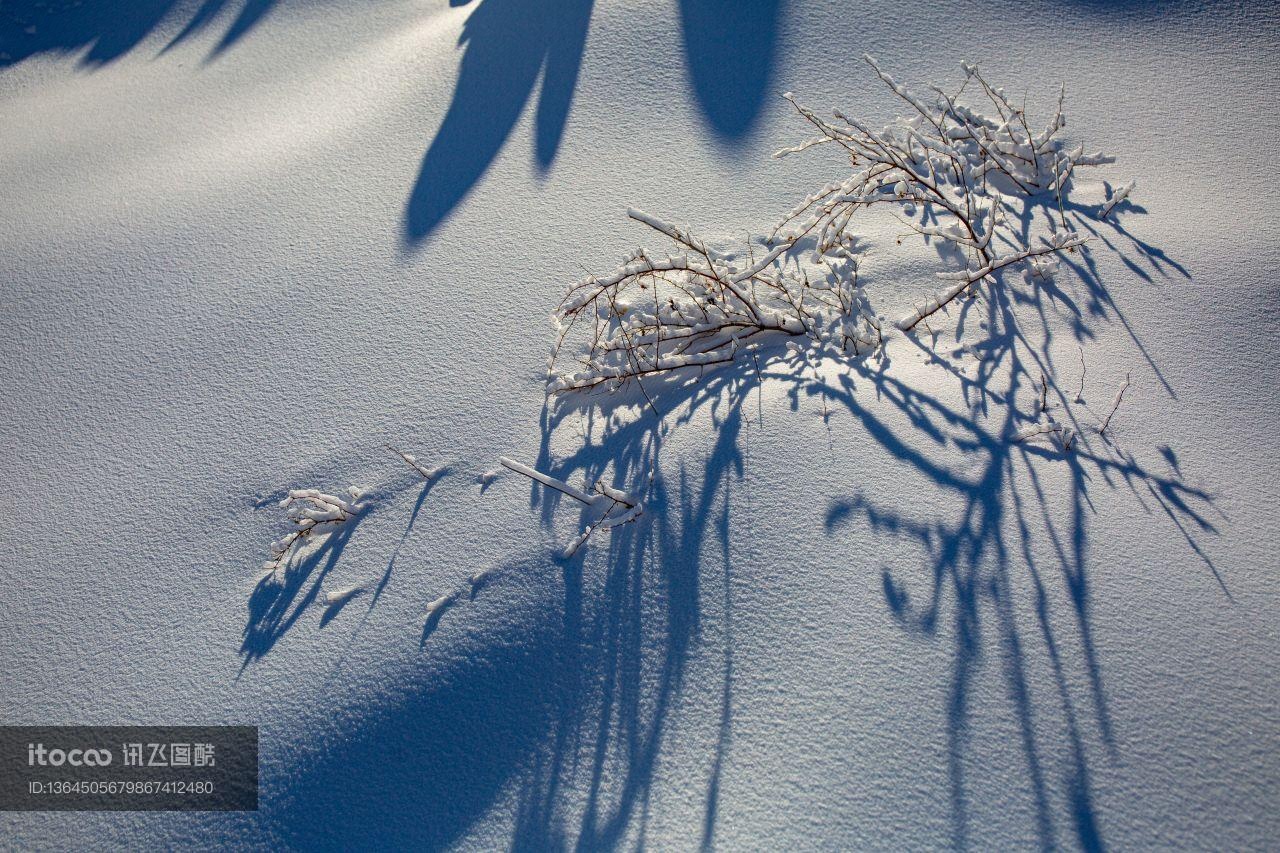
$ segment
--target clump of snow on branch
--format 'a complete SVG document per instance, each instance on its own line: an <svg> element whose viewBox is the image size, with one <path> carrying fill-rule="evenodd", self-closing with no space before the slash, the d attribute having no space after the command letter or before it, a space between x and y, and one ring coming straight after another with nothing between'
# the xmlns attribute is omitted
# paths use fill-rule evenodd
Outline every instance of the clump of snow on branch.
<svg viewBox="0 0 1280 853"><path fill-rule="evenodd" d="M330 534L366 510L370 504L365 492L356 486L347 488L347 498L325 493L315 489L292 489L278 505L285 510L293 530L271 544L270 559L263 564L263 581L275 583L282 581L290 563L291 556L303 542L317 536Z"/></svg>
<svg viewBox="0 0 1280 853"><path fill-rule="evenodd" d="M571 286L553 316L556 337L548 367L549 393L618 386L626 381L685 368L724 364L740 356L751 340L786 335L817 349L857 356L877 348L884 340L882 325L858 282L856 213L878 206L887 208L923 238L951 244L965 260L962 268L939 272L946 285L901 314L896 326L906 332L1009 267L1021 268L1029 281L1054 276L1061 253L1075 251L1086 239L1068 226L1063 206L1076 169L1114 162L1112 157L1069 146L1063 138L1065 89L1060 91L1056 110L1044 128L1034 131L1025 111L969 63L962 63L964 81L953 93L934 86L926 99L916 95L884 72L870 56L864 58L877 77L910 109L881 129L837 111L825 119L788 94L784 95L819 134L776 154L781 157L821 146L839 148L854 170L849 176L822 187L791 210L769 234L769 250L743 260L712 248L694 233L633 209L630 216L673 241L674 254L635 249L612 274L590 277ZM1024 235L1013 202L1043 195L1059 214L1048 234ZM1099 212L1105 217L1132 192L1133 183L1118 188Z"/></svg>
<svg viewBox="0 0 1280 853"><path fill-rule="evenodd" d="M455 591L441 596L433 600L426 605L425 612L426 618L433 618L437 612L440 612L455 603L459 596Z"/></svg>
<svg viewBox="0 0 1280 853"><path fill-rule="evenodd" d="M327 608L335 608L344 604L365 591L366 587L365 583L358 583L335 589L325 589L318 597L320 603Z"/></svg>
<svg viewBox="0 0 1280 853"><path fill-rule="evenodd" d="M1136 181L1131 181L1126 184L1120 186L1115 189L1111 196L1104 204L1099 213L1099 218L1106 218L1117 206L1126 201L1132 192L1136 187Z"/></svg>
<svg viewBox="0 0 1280 853"><path fill-rule="evenodd" d="M606 530L635 521L643 512L643 506L638 498L598 480L592 493L585 492L567 483L506 457L499 457L502 465L545 486L556 490L592 509L601 510L600 516L585 527L584 531L566 546L562 554L565 559L573 556L596 530Z"/></svg>

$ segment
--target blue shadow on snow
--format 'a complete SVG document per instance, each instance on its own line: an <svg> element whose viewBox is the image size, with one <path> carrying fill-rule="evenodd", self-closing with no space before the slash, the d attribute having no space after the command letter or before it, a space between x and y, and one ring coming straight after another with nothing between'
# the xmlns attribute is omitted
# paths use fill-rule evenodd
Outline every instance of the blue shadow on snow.
<svg viewBox="0 0 1280 853"><path fill-rule="evenodd" d="M437 133L427 151L404 212L404 240L411 245L423 240L447 217L485 173L505 143L531 95L541 73L542 82L535 121L535 157L540 171L549 168L558 150L576 86L593 0L561 0L550 4L529 0L482 0L466 21L458 44L466 47L452 101ZM451 0L451 6L465 5L468 0Z"/></svg>
<svg viewBox="0 0 1280 853"><path fill-rule="evenodd" d="M39 54L84 52L79 64L83 67L96 68L116 60L137 47L168 17L185 5L174 0L130 0L126 4L101 0L27 0L5 1L0 6L0 70ZM182 29L162 50L167 50L205 30L218 18L238 6L238 10L210 54L216 56L232 46L262 21L277 4L277 0L205 0Z"/></svg>
<svg viewBox="0 0 1280 853"><path fill-rule="evenodd" d="M695 99L716 135L723 141L736 141L748 135L757 120L773 75L779 26L786 0L681 0L680 11L685 57Z"/></svg>
<svg viewBox="0 0 1280 853"><path fill-rule="evenodd" d="M559 0L545 5L534 0L482 0L466 21L459 42L465 49L453 98L439 129L425 155L404 211L404 240L410 247L429 237L482 178L506 142L542 76L535 120L535 163L541 173L549 169L557 154L572 103L582 60L593 0ZM685 58L693 96L718 140L733 142L745 137L755 125L772 79L779 28L786 0L681 0L680 16ZM471 0L451 0L451 6L465 5Z"/></svg>

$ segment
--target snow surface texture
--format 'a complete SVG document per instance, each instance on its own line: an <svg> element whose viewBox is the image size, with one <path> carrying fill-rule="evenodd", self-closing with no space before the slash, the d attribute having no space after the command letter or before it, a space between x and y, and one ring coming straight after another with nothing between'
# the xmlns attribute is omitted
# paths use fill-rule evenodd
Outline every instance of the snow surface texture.
<svg viewBox="0 0 1280 853"><path fill-rule="evenodd" d="M841 2L707 3L444 1L185 3L151 0L127 6L7 3L0 9L0 323L0 466L14 486L2 552L0 715L13 723L250 723L262 726L261 811L241 814L4 814L0 834L7 847L450 845L465 849L1094 847L1274 848L1280 841L1280 584L1271 529L1278 514L1276 212L1264 188L1280 73L1276 16L1265 7L1075 3L849 5ZM894 346L886 369L827 361L725 371L665 399L663 436L635 412L544 411L545 318L570 282L610 266L648 236L625 215L631 205L738 246L834 173L822 153L770 160L806 133L778 92L887 121L901 108L857 58L866 50L905 84L954 83L968 58L1045 116L1066 82L1070 137L1118 157L1098 179L1138 186L1098 229L1083 271L1068 266L1009 310L1050 360L1067 405L1100 424L1130 374L1132 379L1096 453L1128 453L1125 471L1002 431L1001 408L974 386L989 350L950 325ZM368 507L312 553L305 578L264 598L255 580L269 543L287 532L277 504L294 488L336 494L353 482L367 488ZM577 487L600 480L638 496L645 514L595 537L569 561L557 556L583 529L580 506L498 466L503 454ZM888 229L872 233L860 281L885 304L908 304L938 268L932 248L900 253ZM428 478L384 446L446 470ZM1041 397L1027 384L1016 395L1024 413Z"/></svg>

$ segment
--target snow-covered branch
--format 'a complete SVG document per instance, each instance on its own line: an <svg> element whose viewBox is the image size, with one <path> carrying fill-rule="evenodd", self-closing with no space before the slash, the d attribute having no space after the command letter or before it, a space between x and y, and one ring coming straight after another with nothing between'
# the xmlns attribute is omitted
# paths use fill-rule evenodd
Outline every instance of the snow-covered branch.
<svg viewBox="0 0 1280 853"><path fill-rule="evenodd" d="M824 119L788 93L784 96L819 134L775 154L782 157L817 147L840 147L854 171L822 187L793 208L768 235L768 248L741 258L711 247L691 231L634 209L628 215L674 242L674 253L656 254L637 248L609 275L589 277L571 286L553 315L555 341L548 365L548 393L617 386L679 369L731 363L750 345L772 336L808 341L810 346L853 356L872 351L883 343L882 326L858 281L856 214L875 208L891 212L923 238L953 245L966 260L963 268L943 273L952 283L897 320L904 332L1014 264L1023 266L1030 280L1053 277L1061 253L1076 251L1085 238L1068 227L1063 203L1076 169L1113 162L1107 155L1068 147L1063 138L1065 88L1049 123L1034 133L1025 112L985 79L974 64L961 63L966 81L952 94L933 86L929 98L914 94L866 56L872 71L910 111L879 130L839 111ZM1042 194L1056 204L1060 215L1052 230L1034 242L1016 216L1007 215L1015 200ZM1104 217L1132 190L1132 184L1119 188L1100 213Z"/></svg>
<svg viewBox="0 0 1280 853"><path fill-rule="evenodd" d="M1007 266L1024 262L1032 277L1051 277L1057 266L1055 255L1074 250L1084 239L1065 227L1041 238L1043 246L1033 247L1005 213L1009 199L1053 192L1060 210L1075 168L1113 162L1106 154L1086 154L1082 146L1069 150L1059 134L1067 124L1063 112L1064 89L1055 114L1043 130L1034 134L1023 110L1010 102L1001 88L990 85L974 64L962 63L966 81L953 95L936 86L931 102L916 96L865 56L875 73L913 111L876 131L866 123L837 111L830 122L787 95L799 115L819 130L826 139L844 149L855 170L847 179L830 184L804 200L776 226L771 236L787 245L809 235L817 239L818 251L847 242L855 214L880 205L897 212L920 236L953 244L967 260L966 270L943 274L956 282L900 318L896 326L906 331ZM968 105L959 100L966 86L977 91L986 104ZM997 240L1011 249L999 254L995 247Z"/></svg>
<svg viewBox="0 0 1280 853"><path fill-rule="evenodd" d="M1099 218L1104 219L1120 204L1128 199L1129 196L1136 187L1136 181L1131 181L1116 188L1109 199L1105 203L1102 207L1099 213Z"/></svg>
<svg viewBox="0 0 1280 853"><path fill-rule="evenodd" d="M1038 264L1039 259L1082 245L1086 240L1085 236L1070 232L1059 232L1050 238L1047 246L1034 249L1024 249L1002 257L989 259L983 267L959 273L941 273L940 277L955 278L956 282L939 292L909 313L903 315L896 323L897 327L904 331L910 330L922 320L944 307L971 288L975 283L1010 265L1024 261L1030 261L1038 275L1045 275L1054 268Z"/></svg>
<svg viewBox="0 0 1280 853"><path fill-rule="evenodd" d="M871 313L869 302L859 284L856 257L848 250L830 251L810 273L782 263L792 245L779 245L757 258L736 259L712 249L693 233L633 209L629 216L674 240L681 253L658 258L639 248L610 276L587 278L572 287L553 316L557 339L549 365L549 393L619 385L626 381L689 367L702 367L733 361L749 344L767 337L805 337L851 355L869 351L881 342L879 322ZM574 330L580 333L577 351L567 342Z"/></svg>
<svg viewBox="0 0 1280 853"><path fill-rule="evenodd" d="M315 489L292 489L278 504L284 509L294 529L271 544L270 559L263 564L264 580L276 582L282 581L288 567L291 555L301 542L317 535L328 535L366 510L370 504L364 491L352 485L347 491L348 498L327 494Z"/></svg>
<svg viewBox="0 0 1280 853"><path fill-rule="evenodd" d="M597 482L592 493L585 492L565 482L504 456L499 460L504 466L545 486L556 490L592 509L602 510L601 514L592 522L563 550L563 557L568 558L574 555L596 530L613 528L636 520L643 512L643 506L639 499L622 490L609 486L602 481Z"/></svg>

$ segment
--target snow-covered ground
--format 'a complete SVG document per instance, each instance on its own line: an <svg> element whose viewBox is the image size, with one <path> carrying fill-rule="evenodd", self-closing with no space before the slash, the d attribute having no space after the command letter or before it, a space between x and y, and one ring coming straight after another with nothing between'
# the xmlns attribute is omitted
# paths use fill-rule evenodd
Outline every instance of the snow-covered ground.
<svg viewBox="0 0 1280 853"><path fill-rule="evenodd" d="M1280 22L1266 4L936 3L456 0L145 2L0 5L0 461L10 492L0 551L0 719L7 723L241 723L261 726L261 810L251 813L9 813L0 818L4 847L352 847L782 849L1062 847L1275 849L1280 839L1280 568L1272 533L1280 511L1278 219L1267 186L1280 76ZM1087 260L1009 307L1072 401L1085 354L1081 423L1100 422L1127 372L1132 381L1104 439L1068 455L1006 441L1003 409L945 323L933 356L928 335L894 339L883 361L731 368L661 397L665 425L656 442L652 415L543 409L549 315L569 282L610 269L652 233L625 217L630 205L691 226L727 246L762 233L809 191L846 173L830 151L773 161L769 153L809 135L780 93L887 122L900 108L858 58L867 50L908 84L957 83L968 58L1046 119L1065 80L1070 137L1119 158L1079 184L1083 204L1134 178L1134 201L1096 231ZM277 503L291 487L340 494L355 483L372 503L313 562L302 586L254 588L269 547L287 528ZM596 537L572 560L557 555L579 531L579 509L497 463L502 454L579 485L586 475L643 493L644 516ZM869 297L891 318L931 291L938 257L881 221L863 266ZM449 469L428 484L385 444ZM356 584L366 589L326 609L322 597ZM423 626L429 602L458 594Z"/></svg>

